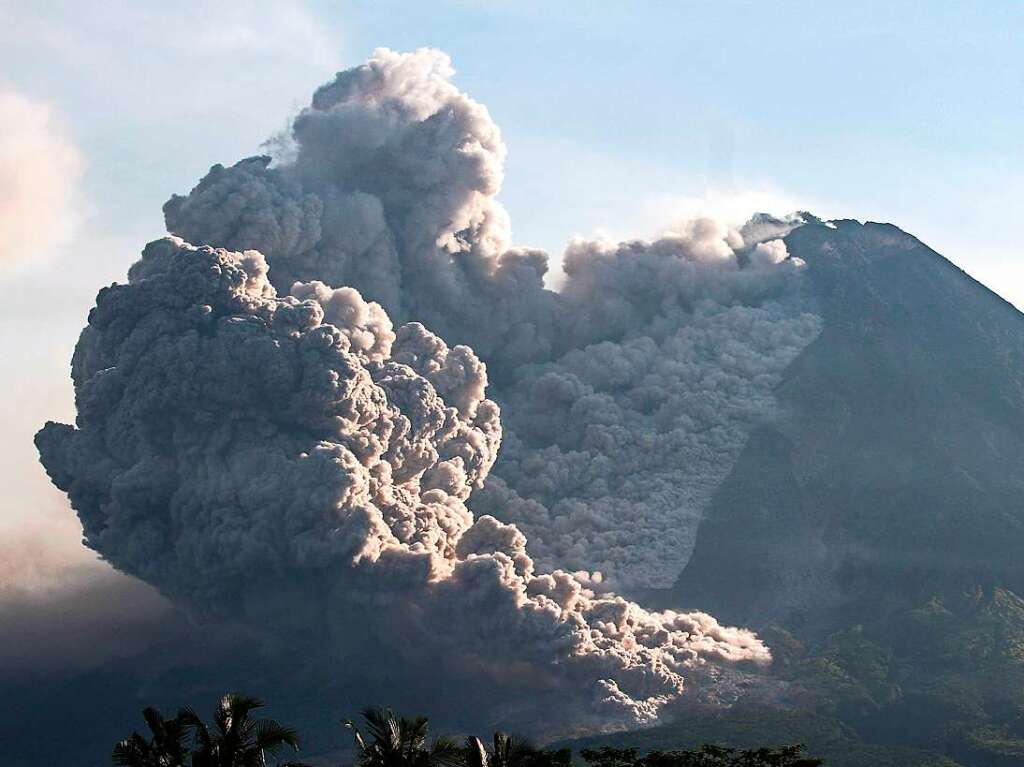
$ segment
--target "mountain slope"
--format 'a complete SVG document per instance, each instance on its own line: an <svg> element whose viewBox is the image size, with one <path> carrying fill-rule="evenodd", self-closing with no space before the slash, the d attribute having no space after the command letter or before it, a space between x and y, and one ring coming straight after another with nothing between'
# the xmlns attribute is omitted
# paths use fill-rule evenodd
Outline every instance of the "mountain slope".
<svg viewBox="0 0 1024 767"><path fill-rule="evenodd" d="M808 286L825 321L822 332L791 365L777 391L783 415L755 431L707 510L692 557L665 603L702 606L727 619L760 629L774 654L773 676L789 683L803 713L841 723L846 739L820 745L834 762L857 764L861 748L911 747L941 753L960 764L1024 765L1024 599L1024 445L1024 315L923 244L893 226L839 221L804 225L786 238L790 253L807 261ZM764 716L735 713L755 725ZM808 739L817 730L808 719Z"/></svg>
<svg viewBox="0 0 1024 767"><path fill-rule="evenodd" d="M890 225L840 221L805 225L785 238L790 253L807 261L809 282L825 321L822 333L791 365L777 393L785 415L753 433L739 461L716 494L699 531L694 554L678 581L672 601L700 605L730 620L757 624L782 619L798 622L854 601L873 605L896 592L904 596L932 593L937 586L1002 585L1021 592L1024 583L1024 394L1024 315L914 238Z"/></svg>

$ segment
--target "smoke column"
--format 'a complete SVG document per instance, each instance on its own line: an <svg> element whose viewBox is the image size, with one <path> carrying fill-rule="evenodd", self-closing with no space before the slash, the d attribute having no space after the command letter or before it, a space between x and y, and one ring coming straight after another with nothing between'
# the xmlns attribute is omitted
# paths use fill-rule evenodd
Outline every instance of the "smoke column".
<svg viewBox="0 0 1024 767"><path fill-rule="evenodd" d="M780 237L802 222L759 216L739 230L701 219L650 242L574 242L565 255L566 284L559 293L545 289L546 253L510 246L509 218L497 200L506 148L486 109L456 89L447 56L427 49L404 55L379 49L367 64L341 73L318 91L279 144L278 154L215 167L191 192L164 205L171 237L149 244L123 284L101 290L72 360L79 416L75 426L50 423L36 436L43 463L80 515L88 544L120 569L144 579L195 613L228 616L276 631L311 630L344 656L389 646L413 673L457 692L468 668L485 675L496 699L511 677L533 679L552 728L648 724L691 695L714 701L739 678L731 664L768 661L768 651L750 632L723 627L705 613L649 612L612 592L670 584L689 555L702 506L732 464L753 424L773 415L772 389L791 360L820 330L820 319L803 303L801 262L788 257Z"/></svg>
<svg viewBox="0 0 1024 767"><path fill-rule="evenodd" d="M543 565L601 572L608 583L625 590L669 586L689 557L702 508L737 456L753 423L772 414L772 389L791 360L820 331L821 319L806 309L798 292L800 263L788 258L781 237L800 222L757 217L737 232L713 220L697 220L652 242L574 242L565 256L566 285L558 294L544 288L547 254L509 246L509 218L497 199L506 149L487 111L453 86L449 58L431 49L403 55L380 49L366 65L339 73L295 120L280 162L251 157L228 169L216 165L187 197L175 197L164 206L168 229L188 240L236 249L258 248L269 259L271 280L283 291L297 278L353 286L401 321L415 318L452 343L468 344L489 366L496 400L506 403L506 442L493 478L474 506L524 529Z"/></svg>

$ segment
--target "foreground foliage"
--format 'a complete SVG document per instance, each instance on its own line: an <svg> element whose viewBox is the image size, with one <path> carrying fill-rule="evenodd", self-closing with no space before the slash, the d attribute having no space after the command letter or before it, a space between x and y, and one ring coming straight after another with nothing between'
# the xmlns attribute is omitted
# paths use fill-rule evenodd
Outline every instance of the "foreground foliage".
<svg viewBox="0 0 1024 767"><path fill-rule="evenodd" d="M462 749L450 738L440 737L428 744L428 718L421 716L410 718L395 715L390 709L366 708L362 714L370 741L366 739L358 728L348 719L343 724L353 730L361 767L454 767L463 763Z"/></svg>
<svg viewBox="0 0 1024 767"><path fill-rule="evenodd" d="M272 719L254 719L251 714L265 704L257 698L230 693L221 698L215 711L212 727L190 708L181 709L172 719L164 719L156 709L148 708L142 713L153 736L148 740L136 732L114 746L111 762L118 767L184 767L187 763L193 767L266 767L268 759L284 749L299 750L299 739L296 732ZM298 762L284 762L279 767L308 767Z"/></svg>
<svg viewBox="0 0 1024 767"><path fill-rule="evenodd" d="M210 726L190 708L184 708L167 720L155 707L142 711L151 735L148 739L136 732L113 747L112 762L115 767L267 767L281 750L299 751L299 741L296 731L271 719L254 719L251 714L265 704L257 698L230 693L221 698ZM477 736L467 737L462 746L450 737L429 738L429 722L425 716L405 717L385 708L363 709L361 727L346 719L341 723L352 732L356 748L355 763L358 767L573 767L571 748L542 749L498 731L487 745ZM619 748L607 746L582 749L581 755L589 767L819 767L823 760L806 756L802 745L777 748L736 749L706 744L694 750L653 750L642 755L636 747ZM276 767L310 767L301 762L279 762Z"/></svg>

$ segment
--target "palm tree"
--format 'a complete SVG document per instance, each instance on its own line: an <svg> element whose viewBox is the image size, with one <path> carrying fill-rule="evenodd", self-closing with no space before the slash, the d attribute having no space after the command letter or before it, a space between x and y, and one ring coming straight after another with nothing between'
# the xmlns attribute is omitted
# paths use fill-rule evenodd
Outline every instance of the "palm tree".
<svg viewBox="0 0 1024 767"><path fill-rule="evenodd" d="M173 719L165 719L157 709L148 706L142 713L152 736L148 741L136 731L131 736L115 745L112 754L112 763L118 767L184 767L188 756L188 748L186 742L189 725L187 713L181 710Z"/></svg>
<svg viewBox="0 0 1024 767"><path fill-rule="evenodd" d="M499 731L494 734L492 747L489 752L480 739L474 736L467 738L465 752L466 767L568 767L571 763L571 753L567 748L555 751L539 749L526 742L515 741L508 735Z"/></svg>
<svg viewBox="0 0 1024 767"><path fill-rule="evenodd" d="M465 763L466 767L489 767L492 762L490 755L480 739L475 736L470 736L466 739L465 756ZM498 737L496 732L495 737Z"/></svg>
<svg viewBox="0 0 1024 767"><path fill-rule="evenodd" d="M268 756L275 756L282 748L289 748L297 752L299 748L299 740L296 731L271 719L253 719L251 713L265 704L258 698L229 693L222 698L214 715L213 728L209 727L193 710L185 709L185 714L195 740L195 750L192 757L192 767L266 767ZM278 767L309 767L298 762L285 762Z"/></svg>
<svg viewBox="0 0 1024 767"><path fill-rule="evenodd" d="M514 756L518 755L513 747L513 740L506 734L499 731L493 735L493 748L489 752L478 737L472 736L467 738L465 751L466 767L514 767Z"/></svg>
<svg viewBox="0 0 1024 767"><path fill-rule="evenodd" d="M348 719L342 723L353 731L355 742L360 754L359 767L461 767L463 756L461 750L452 739L438 736L428 747L427 742L429 727L427 718L420 716L411 719L395 715L391 709L367 708L361 712L370 742L365 739L359 729Z"/></svg>

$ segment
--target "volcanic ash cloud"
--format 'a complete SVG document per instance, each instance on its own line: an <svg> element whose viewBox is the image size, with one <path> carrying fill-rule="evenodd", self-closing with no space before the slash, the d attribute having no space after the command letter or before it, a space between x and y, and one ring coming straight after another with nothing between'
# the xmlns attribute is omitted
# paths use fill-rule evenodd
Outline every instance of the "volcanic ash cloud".
<svg viewBox="0 0 1024 767"><path fill-rule="evenodd" d="M485 480L502 441L498 407L485 397L486 367L467 346L449 346L418 322L394 329L385 310L351 288L299 282L279 296L262 254L193 246L175 237L149 244L123 284L102 289L74 354L73 375L79 412L76 426L48 423L36 437L42 460L55 484L67 492L82 521L86 543L118 568L146 580L195 612L228 616L271 631L312 633L357 655L387 652L410 661L402 672L456 694L460 665L496 669L489 684L501 685L501 669L530 669L545 682L554 727L589 722L630 724L650 722L684 693L684 677L707 675L720 663L769 660L767 649L748 631L726 628L704 613L652 613L611 594L596 595L584 578L560 570L537 572L520 529L489 516L474 518L464 502Z"/></svg>
<svg viewBox="0 0 1024 767"><path fill-rule="evenodd" d="M450 344L468 344L489 367L493 396L505 408L505 444L490 479L469 501L472 508L518 526L530 537L532 553L544 567L601 572L605 585L628 591L669 586L689 559L703 508L738 456L752 427L774 415L774 389L791 360L820 332L821 322L801 296L801 263L789 258L781 238L801 221L758 216L740 229L702 218L647 242L573 242L565 256L566 285L557 293L543 287L549 258L541 251L509 246L509 217L497 199L507 149L487 110L453 85L449 57L432 49L403 54L381 49L366 64L342 72L317 91L281 142L278 157L250 157L230 167L215 166L187 196L174 196L164 207L168 230L190 241L238 250L259 249L270 264L269 279L283 293L297 280L352 286L399 321L419 320Z"/></svg>

